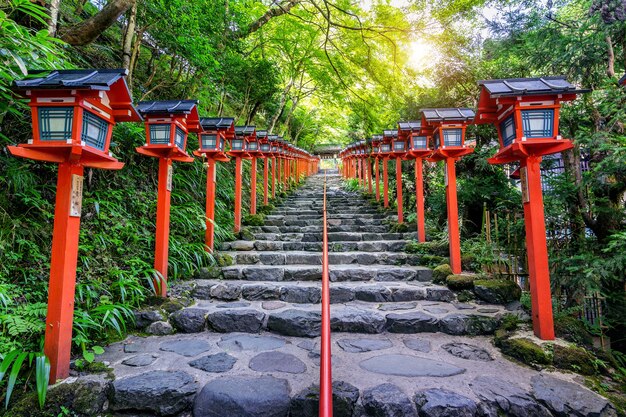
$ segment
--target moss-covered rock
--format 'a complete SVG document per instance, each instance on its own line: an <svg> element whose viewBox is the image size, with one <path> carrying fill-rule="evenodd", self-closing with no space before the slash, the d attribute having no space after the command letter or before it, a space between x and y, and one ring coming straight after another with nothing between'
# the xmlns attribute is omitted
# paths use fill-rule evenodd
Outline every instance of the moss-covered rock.
<svg viewBox="0 0 626 417"><path fill-rule="evenodd" d="M38 417L65 416L64 410L71 410L73 416L77 417L102 415L106 404L106 396L111 380L104 374L80 376L76 381L69 383L61 383L50 387L47 396L43 409L39 408L38 401L36 393L30 393L19 398L4 415L8 417Z"/></svg>
<svg viewBox="0 0 626 417"><path fill-rule="evenodd" d="M474 286L474 282L476 279L475 275L464 274L456 275L455 274L446 276L446 284L450 289L455 290L459 290L472 289Z"/></svg>
<svg viewBox="0 0 626 417"><path fill-rule="evenodd" d="M407 224L403 223L393 222L391 225L390 229L390 233L404 233L408 232L409 229Z"/></svg>
<svg viewBox="0 0 626 417"><path fill-rule="evenodd" d="M217 264L221 267L225 267L233 265L234 263L233 257L230 255L225 253L221 253L217 255L216 254L216 258Z"/></svg>
<svg viewBox="0 0 626 417"><path fill-rule="evenodd" d="M178 311L184 308L185 307L185 303L180 300L176 299L173 299L166 302L161 305L161 309L170 314L174 312Z"/></svg>
<svg viewBox="0 0 626 417"><path fill-rule="evenodd" d="M264 205L259 208L258 208L257 212L260 214L265 214L265 215L269 214L275 210L275 206L274 205L270 203L271 204Z"/></svg>
<svg viewBox="0 0 626 417"><path fill-rule="evenodd" d="M249 214L244 216L243 220L243 224L249 226L263 226L264 224L264 215L262 214Z"/></svg>
<svg viewBox="0 0 626 417"><path fill-rule="evenodd" d="M542 348L531 340L526 338L505 338L499 341L499 347L503 353L520 361L527 364L539 364L546 365L551 363L550 358Z"/></svg>
<svg viewBox="0 0 626 417"><path fill-rule="evenodd" d="M577 344L588 346L592 346L593 342L592 336L588 331L583 321L571 316L558 315L554 317L555 332L556 336Z"/></svg>
<svg viewBox="0 0 626 417"><path fill-rule="evenodd" d="M520 320L517 315L511 314L505 314L502 318L500 328L506 331L513 331L517 329L519 325L520 321Z"/></svg>
<svg viewBox="0 0 626 417"><path fill-rule="evenodd" d="M475 298L473 291L465 290L461 290L457 295L457 300L462 303L468 302L474 300Z"/></svg>
<svg viewBox="0 0 626 417"><path fill-rule="evenodd" d="M474 291L479 298L486 302L493 304L506 304L520 299L521 295L521 289L515 282L508 280L476 280L474 283Z"/></svg>
<svg viewBox="0 0 626 417"><path fill-rule="evenodd" d="M216 279L221 277L222 273L220 269L221 268L213 267L203 267L196 271L197 272L193 275L195 279Z"/></svg>
<svg viewBox="0 0 626 417"><path fill-rule="evenodd" d="M554 366L562 369L569 370L585 375L593 375L599 372L594 364L596 359L593 355L583 348L572 346L566 346L554 345L553 362Z"/></svg>
<svg viewBox="0 0 626 417"><path fill-rule="evenodd" d="M450 265L446 264L442 264L444 265L440 265L433 269L433 277L432 279L434 283L441 284L445 283L446 279L448 276L453 274L453 272Z"/></svg>
<svg viewBox="0 0 626 417"><path fill-rule="evenodd" d="M420 256L420 264L421 266L425 266L431 268L435 268L439 265L446 264L449 262L449 259L445 257L441 257L436 255L424 254Z"/></svg>
<svg viewBox="0 0 626 417"><path fill-rule="evenodd" d="M245 228L244 228L240 231L239 236L240 240L244 240L251 241L255 239L254 235L249 229Z"/></svg>

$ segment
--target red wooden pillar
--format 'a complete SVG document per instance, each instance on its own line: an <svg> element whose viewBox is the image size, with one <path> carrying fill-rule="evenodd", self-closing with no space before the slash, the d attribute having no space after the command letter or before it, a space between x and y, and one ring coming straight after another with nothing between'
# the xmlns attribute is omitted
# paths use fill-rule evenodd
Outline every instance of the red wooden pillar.
<svg viewBox="0 0 626 417"><path fill-rule="evenodd" d="M250 214L255 215L257 210L257 201L256 203L257 195L257 158L252 156L251 163L251 179L250 202Z"/></svg>
<svg viewBox="0 0 626 417"><path fill-rule="evenodd" d="M396 183L397 203L397 207L398 223L403 223L403 207L402 184L402 161L400 157L396 157Z"/></svg>
<svg viewBox="0 0 626 417"><path fill-rule="evenodd" d="M376 200L380 202L380 180L379 176L380 172L379 165L379 159L375 157L375 177L376 185L375 183L376 195Z"/></svg>
<svg viewBox="0 0 626 417"><path fill-rule="evenodd" d="M235 190L234 213L234 232L236 233L240 232L241 228L241 214L242 192L242 158L239 156L235 156Z"/></svg>
<svg viewBox="0 0 626 417"><path fill-rule="evenodd" d="M385 157L383 157L383 189L384 207L387 208L389 207L388 188L388 159L385 155Z"/></svg>
<svg viewBox="0 0 626 417"><path fill-rule="evenodd" d="M172 171L173 167L171 158L159 158L159 172L156 223L155 254L154 268L161 276L161 282L156 287L160 296L165 297L167 294L167 280L168 260L169 238L170 212Z"/></svg>
<svg viewBox="0 0 626 417"><path fill-rule="evenodd" d="M460 240L458 212L457 191L455 165L455 158L447 157L445 160L445 173L446 197L448 217L449 246L450 256L450 265L454 274L460 274L462 270L461 263Z"/></svg>
<svg viewBox="0 0 626 417"><path fill-rule="evenodd" d="M373 189L372 182L372 167L371 162L368 157L367 161L366 159L367 165L367 169L368 187L368 191L371 195Z"/></svg>
<svg viewBox="0 0 626 417"><path fill-rule="evenodd" d="M278 158L274 157L272 159L272 198L275 198L276 196L276 165L277 159Z"/></svg>
<svg viewBox="0 0 626 417"><path fill-rule="evenodd" d="M206 195L206 223L205 242L207 250L212 253L214 249L214 226L215 204L216 178L216 161L208 157L207 162L207 172Z"/></svg>
<svg viewBox="0 0 626 417"><path fill-rule="evenodd" d="M268 188L268 168L269 158L265 157L264 158L264 169L263 173L264 193L264 205L268 205L269 203Z"/></svg>
<svg viewBox="0 0 626 417"><path fill-rule="evenodd" d="M424 192L423 185L423 162L422 158L415 158L415 173L416 195L416 217L417 227L418 241L422 243L426 241L425 234Z"/></svg>
<svg viewBox="0 0 626 417"><path fill-rule="evenodd" d="M523 192L526 239L528 255L529 274L534 333L543 340L551 340L555 338L554 329L548 258L540 169L541 156L531 156L521 160L520 169L522 189L526 189L527 193Z"/></svg>
<svg viewBox="0 0 626 417"><path fill-rule="evenodd" d="M83 165L73 164L69 162L59 163L53 234L48 299L48 309L46 321L44 352L51 362L51 381L67 378L69 374L69 367L71 348L77 260L80 223L80 212L73 211L71 206L72 194L82 196Z"/></svg>

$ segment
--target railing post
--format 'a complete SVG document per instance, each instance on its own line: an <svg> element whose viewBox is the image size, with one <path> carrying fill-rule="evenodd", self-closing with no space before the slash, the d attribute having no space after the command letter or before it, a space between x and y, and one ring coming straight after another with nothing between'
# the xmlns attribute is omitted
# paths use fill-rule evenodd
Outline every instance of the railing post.
<svg viewBox="0 0 626 417"><path fill-rule="evenodd" d="M264 158L264 169L263 173L264 191L264 205L268 205L269 201L268 197L268 166L269 158L265 157Z"/></svg>
<svg viewBox="0 0 626 417"><path fill-rule="evenodd" d="M402 183L402 159L398 156L396 159L396 183L397 205L397 209L398 223L403 223L403 206Z"/></svg>
<svg viewBox="0 0 626 417"><path fill-rule="evenodd" d="M384 207L387 208L389 207L388 186L388 159L385 155L385 157L383 157L383 189Z"/></svg>
<svg viewBox="0 0 626 417"><path fill-rule="evenodd" d="M424 210L425 206L424 202L423 179L423 160L420 158L415 158L415 172L416 194L416 210L417 220L416 218L417 225L418 241L422 243L426 241L425 232L425 215Z"/></svg>
<svg viewBox="0 0 626 417"><path fill-rule="evenodd" d="M252 156L251 163L251 179L250 202L250 214L255 215L257 208L256 195L257 189L257 158Z"/></svg>

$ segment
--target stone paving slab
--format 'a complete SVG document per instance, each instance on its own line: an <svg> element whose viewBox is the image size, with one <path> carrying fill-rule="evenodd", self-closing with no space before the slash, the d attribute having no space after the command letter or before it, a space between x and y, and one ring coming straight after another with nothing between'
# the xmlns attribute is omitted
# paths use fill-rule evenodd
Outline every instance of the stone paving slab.
<svg viewBox="0 0 626 417"><path fill-rule="evenodd" d="M391 334L381 335L367 335L364 342L359 342L357 337L351 337L352 344L359 346L376 345L377 349L342 349L339 344L346 337L339 334L332 334L333 380L347 383L357 388L360 393L357 410L364 399L364 392L385 384L391 384L410 399L426 390L445 390L469 399L475 403L488 403L491 395L504 392L519 393L508 402L530 401L526 407L546 408L533 396L536 389L544 402L572 413L572 407L591 411L581 415L616 416L603 399L576 383L572 375L557 373L539 372L506 360L486 337L461 337L435 333L416 336ZM287 393L291 397L319 382L319 359L309 351L319 345L319 338L305 339L294 337L278 337L264 333L258 336L258 347L248 334L223 335L212 333L193 335L174 335L158 337L145 337L131 336L121 342L110 345L98 358L111 366L118 382L153 371L174 371L188 375L198 393L210 381L226 381L228 377L248 378L248 386L263 377L271 377L286 381ZM186 341L205 342L210 349L192 356L185 356L173 351L165 351L160 348L165 343ZM488 353L492 361L462 358L452 354L444 347L452 343L462 343ZM123 363L137 354L149 355L156 360L144 366L128 366ZM413 339L427 341L431 348L429 352L417 351L408 347ZM559 397L564 391L571 400L573 394L579 400L578 404ZM485 385L487 380L493 394L476 388ZM430 392L431 406L442 399ZM217 366L204 358L217 355ZM133 346L137 353L125 353L125 346ZM283 343L267 344L267 339ZM454 395L448 394L450 400L459 400ZM126 405L132 404L132 399L125 398ZM242 338L242 345L235 343L238 337ZM358 417L372 414L354 414ZM374 369L367 370L372 363ZM208 371L202 370L203 364Z"/></svg>

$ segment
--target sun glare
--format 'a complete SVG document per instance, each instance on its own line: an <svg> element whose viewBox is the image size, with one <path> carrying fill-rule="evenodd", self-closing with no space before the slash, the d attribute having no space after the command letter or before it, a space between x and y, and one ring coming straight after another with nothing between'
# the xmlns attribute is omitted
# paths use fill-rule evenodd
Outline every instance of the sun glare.
<svg viewBox="0 0 626 417"><path fill-rule="evenodd" d="M415 70L425 69L424 68L432 66L436 60L438 55L432 45L423 39L417 39L409 44L408 65Z"/></svg>

